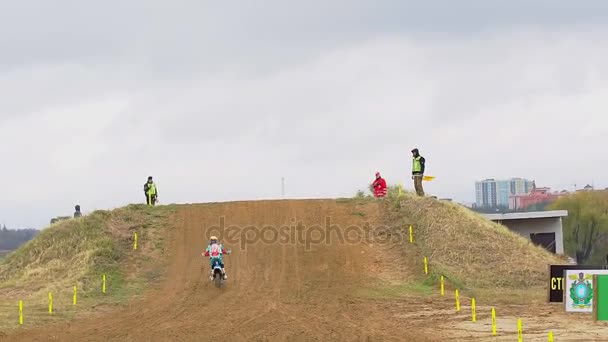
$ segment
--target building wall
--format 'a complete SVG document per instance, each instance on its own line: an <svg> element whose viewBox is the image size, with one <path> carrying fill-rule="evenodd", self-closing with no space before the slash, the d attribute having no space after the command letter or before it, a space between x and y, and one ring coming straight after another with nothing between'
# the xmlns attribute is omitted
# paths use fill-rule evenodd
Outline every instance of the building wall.
<svg viewBox="0 0 608 342"><path fill-rule="evenodd" d="M484 183L485 188L484 193L484 201L487 205L486 206L492 207L496 207L497 205L496 186L496 182L486 182L488 183Z"/></svg>
<svg viewBox="0 0 608 342"><path fill-rule="evenodd" d="M514 178L510 180L509 179L511 191L511 195L514 195L527 194L531 191L532 191L533 186L533 182L526 179L518 178Z"/></svg>
<svg viewBox="0 0 608 342"><path fill-rule="evenodd" d="M545 203L549 203L554 201L558 199L560 195L556 193L551 193L549 188L539 188L526 195L516 195L510 196L509 203L509 209L516 210L524 210L534 205Z"/></svg>
<svg viewBox="0 0 608 342"><path fill-rule="evenodd" d="M555 218L544 218L522 219L518 219L504 220L499 223L507 227L511 230L520 234L529 239L531 233L548 233L555 232L556 248L556 254L564 254L562 223L561 218L557 217Z"/></svg>
<svg viewBox="0 0 608 342"><path fill-rule="evenodd" d="M509 200L510 190L509 181L498 181L496 182L497 192L496 190L497 198L496 200L497 206L504 207L508 207L509 205Z"/></svg>
<svg viewBox="0 0 608 342"><path fill-rule="evenodd" d="M476 202L476 206L478 207L482 207L483 205L483 199L481 182L476 182L475 184Z"/></svg>
<svg viewBox="0 0 608 342"><path fill-rule="evenodd" d="M521 207L520 200L520 198L521 196L514 195L509 197L509 208L510 210L514 210L520 207Z"/></svg>
<svg viewBox="0 0 608 342"><path fill-rule="evenodd" d="M476 183L476 205L479 207L497 207L497 185L495 180L491 179L487 179Z"/></svg>

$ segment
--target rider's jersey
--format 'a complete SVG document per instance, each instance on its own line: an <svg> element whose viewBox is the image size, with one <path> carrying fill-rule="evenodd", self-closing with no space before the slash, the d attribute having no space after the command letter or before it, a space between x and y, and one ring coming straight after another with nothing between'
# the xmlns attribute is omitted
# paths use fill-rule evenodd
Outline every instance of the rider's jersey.
<svg viewBox="0 0 608 342"><path fill-rule="evenodd" d="M220 255L221 251L221 248L219 244L214 244L210 246L210 254L212 257L216 257Z"/></svg>
<svg viewBox="0 0 608 342"><path fill-rule="evenodd" d="M226 250L224 249L223 245L216 243L215 243L208 246L205 252L205 256L208 256L214 258L221 258L222 254L226 254Z"/></svg>

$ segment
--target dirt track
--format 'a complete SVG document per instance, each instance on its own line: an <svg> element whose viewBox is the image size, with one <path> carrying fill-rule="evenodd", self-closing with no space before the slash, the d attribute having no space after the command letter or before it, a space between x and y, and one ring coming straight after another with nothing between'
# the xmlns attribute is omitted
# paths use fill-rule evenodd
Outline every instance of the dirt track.
<svg viewBox="0 0 608 342"><path fill-rule="evenodd" d="M211 227L219 225L220 218L225 216L225 225L255 226L259 229L269 226L295 225L294 219L308 227L315 224L324 227L326 216L343 231L350 225L370 224L372 228L383 224L378 219L380 206L373 203L356 208L352 204L321 200L317 201L267 201L183 206L176 218L176 230L168 232L171 243L170 268L161 289L152 291L141 300L131 303L128 307L91 318L18 332L5 340L26 341L205 341L215 339L253 341L295 340L426 341L449 340L493 340L481 321L475 327L467 324L465 304L461 314L455 315L448 299L403 298L388 300L377 300L356 295L358 290L371 284L377 271L385 281L407 279L412 270L403 265L399 251L387 245L363 243L336 243L327 244L322 243L311 246L309 251L303 244L255 242L242 249L237 245L228 245L234 253L225 259L229 278L225 288L217 289L208 280L209 263L200 256L207 243ZM534 310L526 309L533 320ZM488 320L480 312L480 321Z"/></svg>
<svg viewBox="0 0 608 342"><path fill-rule="evenodd" d="M225 204L184 206L177 218L177 230L171 233L172 243L170 269L162 290L148 294L145 300L132 303L129 308L103 316L62 325L23 331L16 340L104 341L110 339L126 341L170 340L175 341L198 341L224 337L230 340L313 340L318 339L377 340L380 336L402 338L408 333L407 329L397 329L380 304L364 301L352 295L353 291L368 282L372 271L386 268L382 260L395 260L396 257L374 256L369 244L317 244L306 251L304 245L257 242L242 250L237 246L231 246L233 254L225 258L229 278L225 288L217 289L208 280L208 264L200 255L208 240L208 228L219 225L220 217L225 217L226 225L255 226L259 229L265 226L295 225L293 218L307 226L315 224L323 227L326 215L343 229L352 224L364 225L365 221L377 226L376 216L380 206L373 204L358 209L366 215L355 213L351 204L340 204L333 201L263 201ZM203 262L206 269L200 270Z"/></svg>

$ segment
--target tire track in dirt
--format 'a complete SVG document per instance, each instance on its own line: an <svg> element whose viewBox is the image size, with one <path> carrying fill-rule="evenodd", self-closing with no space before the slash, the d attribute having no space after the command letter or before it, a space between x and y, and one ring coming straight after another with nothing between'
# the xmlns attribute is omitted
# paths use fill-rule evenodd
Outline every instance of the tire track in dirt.
<svg viewBox="0 0 608 342"><path fill-rule="evenodd" d="M261 242L249 244L246 249L227 245L234 253L225 258L228 277L226 288L216 289L208 278L209 271L208 260L203 260L200 254L205 248L212 226L217 226L221 217L225 217L225 227L232 225L256 227L290 225L292 217L308 226L316 224L324 228L326 215L343 230L350 225L362 225L366 222L377 227L380 207L376 202L356 207L350 203L339 203L334 200L290 200L181 205L177 213L179 223L170 234L169 268L161 290L150 290L144 298L103 316L21 331L7 337L19 341L43 340L48 341L106 341L110 340L133 341L198 341L219 338L233 340L372 340L406 340L417 332L392 322L392 313L385 310L374 300L355 298L354 291L374 280L376 273L384 271L375 262L374 247L364 243L354 244L337 242L334 238L329 246L323 243L312 245L309 250L298 244L268 244ZM399 253L383 248L388 265L399 259ZM422 341L426 340L419 335L413 340ZM365 215L354 214L355 209ZM407 272L399 275L404 280Z"/></svg>

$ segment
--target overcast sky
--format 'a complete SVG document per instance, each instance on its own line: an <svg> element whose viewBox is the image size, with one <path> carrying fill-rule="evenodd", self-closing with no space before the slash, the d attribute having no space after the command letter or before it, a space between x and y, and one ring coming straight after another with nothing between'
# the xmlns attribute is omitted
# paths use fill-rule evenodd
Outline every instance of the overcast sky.
<svg viewBox="0 0 608 342"><path fill-rule="evenodd" d="M66 1L3 1L0 6L0 222L10 227L45 227L53 216L71 215L77 202L85 212L144 202L143 185L149 174L158 182L160 204L272 198L281 197L281 177L285 177L288 198L351 196L371 182L377 170L391 183L403 182L411 189L411 148L418 147L427 160L427 173L438 178L425 184L428 194L474 202L474 181L485 178L525 177L559 190L594 182L596 186L608 187L608 1L408 1L404 0L260 1Z"/></svg>

